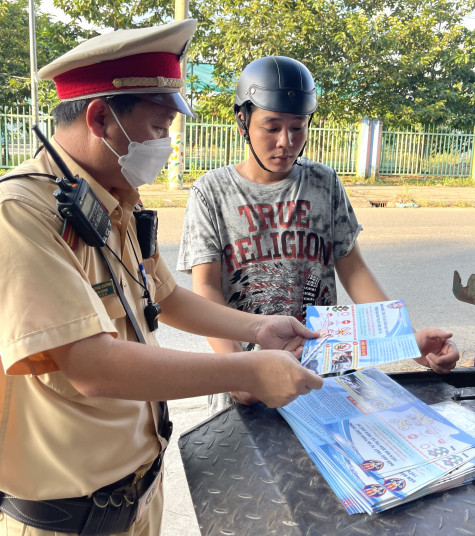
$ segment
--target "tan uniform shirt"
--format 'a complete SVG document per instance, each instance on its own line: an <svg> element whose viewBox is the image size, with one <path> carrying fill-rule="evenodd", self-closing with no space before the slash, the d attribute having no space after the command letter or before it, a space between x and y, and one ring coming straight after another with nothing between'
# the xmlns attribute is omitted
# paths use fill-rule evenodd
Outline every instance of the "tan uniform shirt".
<svg viewBox="0 0 475 536"><path fill-rule="evenodd" d="M111 276L98 250L88 246L68 227L63 231L63 221L58 213L53 192L57 187L51 180L37 177L0 182L0 351L3 368L0 373L0 490L18 497L34 500L82 496L113 482L151 462L165 445L165 441L156 434L155 403L101 398L86 398L75 390L44 351L103 332L125 340L137 340L111 281ZM113 225L108 244L135 278L141 282L137 259L142 260L136 236L133 209L139 197L136 190L108 192L74 162L55 144L56 148L74 174L85 178L110 215ZM158 346L144 319L143 289L108 250L104 248L148 344ZM154 258L144 261L150 294L158 303L168 296L176 286L173 278L158 254ZM19 167L14 173L40 172L63 176L43 150L38 158Z"/></svg>

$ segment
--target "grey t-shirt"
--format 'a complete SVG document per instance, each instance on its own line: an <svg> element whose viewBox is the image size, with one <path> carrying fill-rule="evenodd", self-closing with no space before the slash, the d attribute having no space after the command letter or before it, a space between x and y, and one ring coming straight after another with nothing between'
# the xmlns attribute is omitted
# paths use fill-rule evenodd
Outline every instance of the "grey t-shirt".
<svg viewBox="0 0 475 536"><path fill-rule="evenodd" d="M295 165L286 179L271 185L254 183L241 176L232 165L208 172L195 182L190 192L186 212L177 268L181 271L190 271L194 265L222 261L222 288L225 299L229 306L252 313L291 315L304 322L306 305L325 305L337 303L334 260L347 255L354 246L360 227L340 180L332 168L302 158L302 165Z"/></svg>

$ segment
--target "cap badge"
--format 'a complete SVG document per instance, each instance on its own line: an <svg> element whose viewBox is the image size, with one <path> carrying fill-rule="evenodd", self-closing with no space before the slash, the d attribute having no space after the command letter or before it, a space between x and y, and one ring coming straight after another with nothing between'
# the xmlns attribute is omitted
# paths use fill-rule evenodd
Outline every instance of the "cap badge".
<svg viewBox="0 0 475 536"><path fill-rule="evenodd" d="M128 87L165 87L178 88L183 87L184 83L184 79L170 78L159 76L153 78L147 77L138 77L120 78L116 78L111 82L115 88Z"/></svg>

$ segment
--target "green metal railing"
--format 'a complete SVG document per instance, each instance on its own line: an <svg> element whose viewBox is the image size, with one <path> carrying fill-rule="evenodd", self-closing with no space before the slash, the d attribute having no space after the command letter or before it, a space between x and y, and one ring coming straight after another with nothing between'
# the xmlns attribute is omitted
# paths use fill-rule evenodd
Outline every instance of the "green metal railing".
<svg viewBox="0 0 475 536"><path fill-rule="evenodd" d="M305 154L309 159L320 162L335 169L338 174L343 175L354 175L356 172L356 165L358 134L358 129L357 125L339 125L334 123L321 121L318 126L312 126L310 129Z"/></svg>
<svg viewBox="0 0 475 536"><path fill-rule="evenodd" d="M187 119L186 123L185 132L184 171L198 171L203 172L230 164L235 164L245 159L247 155L247 148L245 143L234 123L210 122L206 122L199 118Z"/></svg>
<svg viewBox="0 0 475 536"><path fill-rule="evenodd" d="M474 134L452 131L444 129L432 129L422 132L408 129L404 131L383 130L379 171L379 175L395 175L431 177L470 177L474 155Z"/></svg>
<svg viewBox="0 0 475 536"><path fill-rule="evenodd" d="M379 175L417 176L422 177L473 177L475 172L474 133L455 132L444 129L429 129L425 131L388 129L382 131L379 166ZM202 172L229 164L234 164L247 158L248 149L234 122L208 122L196 118L187 119L184 144L184 171ZM358 142L359 125L341 125L324 121L310 128L305 154L309 158L332 167L341 175L353 175L357 173ZM0 168L10 169L34 155L38 142L31 128L33 119L29 107L15 109L7 108L0 109L0 139L1 143ZM54 128L50 110L44 108L40 113L39 126L48 137L52 135Z"/></svg>
<svg viewBox="0 0 475 536"><path fill-rule="evenodd" d="M0 158L0 168L9 169L15 167L25 160L30 158L34 155L39 144L32 129L33 117L30 107L7 108L5 107L0 110L0 141L1 145ZM49 137L53 131L53 121L49 109L41 109L39 115L39 125L43 132Z"/></svg>
<svg viewBox="0 0 475 536"><path fill-rule="evenodd" d="M187 120L185 139L185 171L196 170L205 171L229 164L234 164L244 160L247 156L248 147L240 134L234 122L227 123L219 122L205 122L201 119ZM330 123L326 124L322 122L318 127L311 127L304 155L313 160L318 161L331 167L341 174L355 174L355 168L358 131L356 126L345 127Z"/></svg>

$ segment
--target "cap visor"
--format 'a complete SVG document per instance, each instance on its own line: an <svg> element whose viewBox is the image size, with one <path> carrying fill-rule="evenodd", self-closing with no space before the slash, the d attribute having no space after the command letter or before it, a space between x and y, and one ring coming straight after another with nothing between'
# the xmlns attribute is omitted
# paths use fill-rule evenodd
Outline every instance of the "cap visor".
<svg viewBox="0 0 475 536"><path fill-rule="evenodd" d="M188 103L182 96L179 92L175 92L171 93L151 93L141 94L140 97L144 99L174 110L178 112L192 117L196 117L196 115L193 111Z"/></svg>

